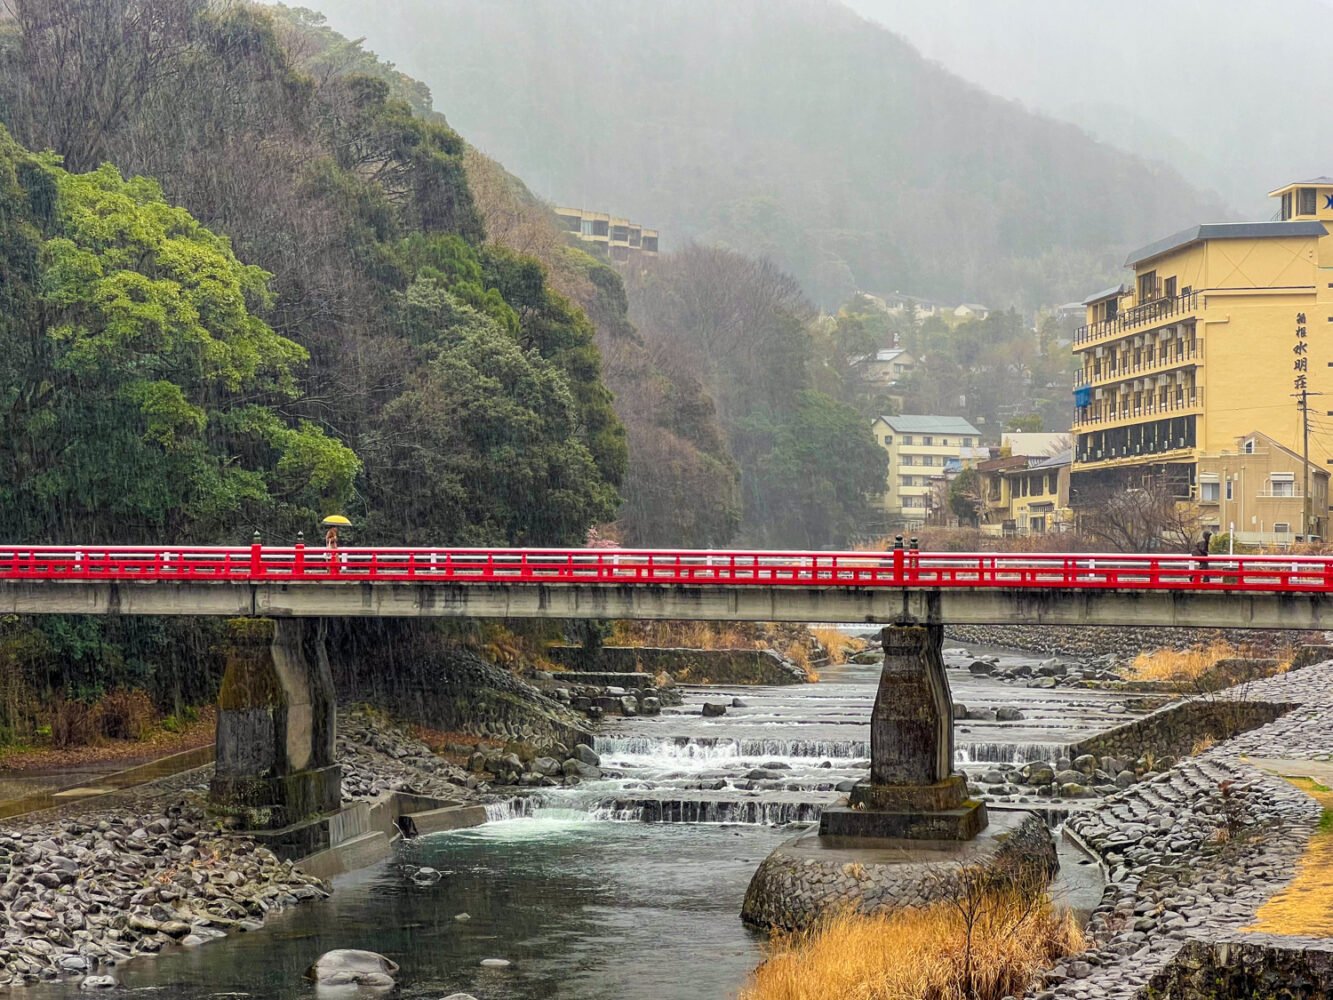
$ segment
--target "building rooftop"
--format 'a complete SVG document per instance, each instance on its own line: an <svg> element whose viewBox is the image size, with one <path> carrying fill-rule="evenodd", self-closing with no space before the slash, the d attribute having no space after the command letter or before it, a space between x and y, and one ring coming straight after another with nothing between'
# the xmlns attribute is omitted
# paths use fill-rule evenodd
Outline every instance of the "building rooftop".
<svg viewBox="0 0 1333 1000"><path fill-rule="evenodd" d="M1086 298L1081 304L1086 306L1112 297L1117 297L1125 292L1125 288L1123 283L1103 290L1092 295Z"/></svg>
<svg viewBox="0 0 1333 1000"><path fill-rule="evenodd" d="M1276 196L1293 187L1306 186L1326 186L1333 185L1333 177L1321 176L1307 180L1293 181L1279 187L1269 193L1270 198Z"/></svg>
<svg viewBox="0 0 1333 1000"><path fill-rule="evenodd" d="M1209 224L1194 226L1148 245L1131 253L1126 260L1125 266L1132 267L1151 259L1195 243L1207 240L1275 238L1288 237L1321 237L1328 234L1324 223L1316 221L1260 222ZM1096 301L1103 295L1090 298L1088 302Z"/></svg>
<svg viewBox="0 0 1333 1000"><path fill-rule="evenodd" d="M929 415L902 415L898 416L881 416L881 420L900 433L932 433L980 436L980 432L964 418L955 416Z"/></svg>
<svg viewBox="0 0 1333 1000"><path fill-rule="evenodd" d="M1041 469L1058 468L1072 464L1072 458L1073 452L1072 448L1068 448L1035 464L1030 468L1037 469Z"/></svg>

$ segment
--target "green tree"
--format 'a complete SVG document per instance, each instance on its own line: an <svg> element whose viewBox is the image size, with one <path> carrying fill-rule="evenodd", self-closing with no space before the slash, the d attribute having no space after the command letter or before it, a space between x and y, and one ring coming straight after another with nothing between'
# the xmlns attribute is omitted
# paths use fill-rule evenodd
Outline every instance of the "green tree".
<svg viewBox="0 0 1333 1000"><path fill-rule="evenodd" d="M109 165L86 175L69 174L48 157L33 157L0 132L0 163L7 214L30 217L17 244L26 259L30 290L11 289L25 321L5 324L3 345L8 377L0 392L0 415L6 432L0 446L0 516L11 536L34 540L210 540L247 534L255 526L287 532L347 498L359 465L353 452L311 424L282 418L274 408L296 394L296 374L307 353L256 317L269 300L265 272L237 260L228 242L164 199L158 186L142 177L126 181Z"/></svg>
<svg viewBox="0 0 1333 1000"><path fill-rule="evenodd" d="M410 543L481 545L573 545L581 542L589 524L612 519L619 499L613 487L600 475L595 459L577 431L581 413L562 370L533 349L525 349L497 328L494 321L462 302L429 278L420 278L406 295L415 311L433 310L438 330L432 360L413 377L406 391L386 405L362 448L368 459L370 503L366 526L372 537L396 536Z"/></svg>

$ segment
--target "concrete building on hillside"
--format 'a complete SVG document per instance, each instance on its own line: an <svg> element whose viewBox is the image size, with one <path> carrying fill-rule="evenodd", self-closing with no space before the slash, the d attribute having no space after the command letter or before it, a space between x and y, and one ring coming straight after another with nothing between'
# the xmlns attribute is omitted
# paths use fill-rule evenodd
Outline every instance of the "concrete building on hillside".
<svg viewBox="0 0 1333 1000"><path fill-rule="evenodd" d="M1263 546L1286 545L1294 541L1300 525L1305 504L1306 469L1301 455L1262 432L1254 431L1238 438L1231 449L1200 454L1198 464L1198 505L1203 526L1217 534L1234 530L1237 542ZM1311 460L1309 470L1310 506L1317 515L1328 510L1330 473Z"/></svg>
<svg viewBox="0 0 1333 1000"><path fill-rule="evenodd" d="M1012 455L1039 457L1048 457L1070 449L1070 434L1059 432L1006 432L1001 435L1001 451L1006 450Z"/></svg>
<svg viewBox="0 0 1333 1000"><path fill-rule="evenodd" d="M638 255L657 256L659 236L658 230L645 228L627 219L605 213L567 207L556 207L555 212L563 230L575 236L581 241L602 248L610 260L623 263Z"/></svg>
<svg viewBox="0 0 1333 1000"><path fill-rule="evenodd" d="M931 415L878 416L872 423L872 431L876 440L887 453L887 474L882 503L889 522L908 528L924 525L935 505L939 484L945 481L946 475L990 454L982 446L980 432L962 417Z"/></svg>
<svg viewBox="0 0 1333 1000"><path fill-rule="evenodd" d="M1333 177L1289 184L1270 193L1281 201L1280 218L1270 222L1198 225L1131 252L1125 264L1133 270L1133 280L1087 298L1085 323L1076 333L1073 349L1081 365L1074 384L1072 491L1075 501L1149 481L1169 484L1178 497L1199 500L1201 455L1222 453L1258 425L1275 444L1297 453L1301 448L1300 392L1324 393L1310 400L1321 416L1333 410L1333 244L1327 223L1333 222ZM1311 458L1321 469L1333 465L1333 439L1321 434L1311 437ZM1323 535L1328 513L1326 501L1314 513L1316 524L1295 524L1294 535Z"/></svg>
<svg viewBox="0 0 1333 1000"><path fill-rule="evenodd" d="M852 370L856 377L867 386L891 387L911 372L917 362L907 351L897 348L879 350L872 354L850 359Z"/></svg>
<svg viewBox="0 0 1333 1000"><path fill-rule="evenodd" d="M1032 455L1016 454L982 461L977 463L981 529L986 534L1010 536L1041 534L1069 530L1074 523L1070 504L1070 482L1071 450L1066 450L1054 455Z"/></svg>

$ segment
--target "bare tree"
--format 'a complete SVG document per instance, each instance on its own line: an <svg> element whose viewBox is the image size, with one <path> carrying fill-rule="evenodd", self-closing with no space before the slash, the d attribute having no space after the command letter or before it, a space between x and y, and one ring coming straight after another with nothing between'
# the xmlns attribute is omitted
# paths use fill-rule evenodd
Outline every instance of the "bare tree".
<svg viewBox="0 0 1333 1000"><path fill-rule="evenodd" d="M1080 530L1112 551L1143 552L1166 550L1188 552L1201 531L1198 507L1190 500L1177 496L1175 487L1164 476L1144 478L1139 485L1127 487L1117 484L1107 484L1083 490L1077 501L1078 526Z"/></svg>

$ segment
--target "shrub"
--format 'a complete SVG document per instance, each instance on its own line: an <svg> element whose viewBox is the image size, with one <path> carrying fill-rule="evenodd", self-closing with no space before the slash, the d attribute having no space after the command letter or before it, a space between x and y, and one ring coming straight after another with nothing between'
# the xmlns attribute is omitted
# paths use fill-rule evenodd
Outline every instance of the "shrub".
<svg viewBox="0 0 1333 1000"><path fill-rule="evenodd" d="M100 734L100 729L97 710L83 701L68 698L63 694L58 694L52 698L49 714L51 742L58 750L88 745L96 741Z"/></svg>
<svg viewBox="0 0 1333 1000"><path fill-rule="evenodd" d="M96 705L95 709L101 734L107 738L127 740L142 740L148 735L157 718L157 712L149 696L142 690L115 689L105 694Z"/></svg>

